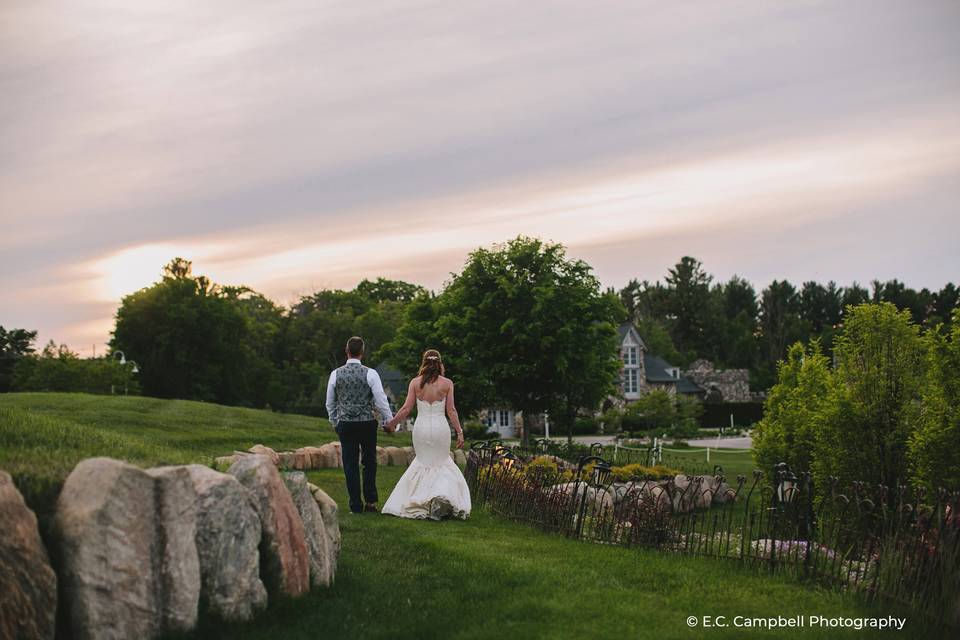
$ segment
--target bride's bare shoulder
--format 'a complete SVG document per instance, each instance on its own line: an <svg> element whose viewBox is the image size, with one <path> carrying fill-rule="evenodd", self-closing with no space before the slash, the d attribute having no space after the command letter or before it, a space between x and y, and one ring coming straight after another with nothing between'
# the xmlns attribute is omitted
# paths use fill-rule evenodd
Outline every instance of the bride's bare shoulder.
<svg viewBox="0 0 960 640"><path fill-rule="evenodd" d="M453 383L452 379L448 378L444 376L439 376L439 380L444 387L452 387L454 383Z"/></svg>

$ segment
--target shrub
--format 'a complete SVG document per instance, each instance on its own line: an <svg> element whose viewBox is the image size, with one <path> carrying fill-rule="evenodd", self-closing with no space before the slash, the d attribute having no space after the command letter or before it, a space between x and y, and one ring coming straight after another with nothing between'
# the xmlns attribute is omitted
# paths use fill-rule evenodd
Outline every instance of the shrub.
<svg viewBox="0 0 960 640"><path fill-rule="evenodd" d="M463 428L465 438L471 440L489 440L496 439L499 434L489 429L488 425L478 422L469 421L464 423Z"/></svg>
<svg viewBox="0 0 960 640"><path fill-rule="evenodd" d="M756 426L753 435L754 457L759 468L770 470L776 464L785 461L794 472L811 471L815 436L815 424L826 400L832 379L828 361L821 351L819 342L813 340L807 350L798 342L791 346L784 361L780 362L778 368L778 382L771 390L767 400L764 417Z"/></svg>
<svg viewBox="0 0 960 640"><path fill-rule="evenodd" d="M931 489L938 485L955 490L960 488L960 372L960 309L954 311L952 329L948 335L942 334L940 327L926 335L926 373L921 392L921 404L916 421L917 427L910 437L908 454L914 483Z"/></svg>
<svg viewBox="0 0 960 640"><path fill-rule="evenodd" d="M624 415L623 419L624 427L630 430L641 429L663 432L671 429L677 417L677 405L674 397L664 390L657 389L645 394L638 400L629 404L624 410Z"/></svg>
<svg viewBox="0 0 960 640"><path fill-rule="evenodd" d="M557 477L559 474L559 467L555 460L548 456L539 456L526 464L523 470L524 474L529 477L544 478Z"/></svg>
<svg viewBox="0 0 960 640"><path fill-rule="evenodd" d="M13 380L14 391L42 392L46 391L65 392L79 392L95 394L109 394L113 391L137 395L140 389L130 363L122 364L117 360L107 357L83 359L63 345L56 346L51 340L39 355L29 355L19 358L14 369Z"/></svg>
<svg viewBox="0 0 960 640"><path fill-rule="evenodd" d="M606 433L614 433L624 428L622 424L623 414L621 410L616 407L612 407L601 415L599 419L603 422Z"/></svg>
<svg viewBox="0 0 960 640"><path fill-rule="evenodd" d="M613 476L618 481L625 482L633 478L658 479L666 479L674 477L680 473L680 471L663 465L657 465L653 467L649 467L635 463L618 467L613 467Z"/></svg>
<svg viewBox="0 0 960 640"><path fill-rule="evenodd" d="M893 304L885 302L848 307L842 334L835 339L834 350L837 366L831 379L829 394L819 415L813 465L815 475L820 479L833 475L845 482L856 480L893 487L907 480L907 444L913 428L921 389L924 352L918 326L912 323L909 310L901 312Z"/></svg>
<svg viewBox="0 0 960 640"><path fill-rule="evenodd" d="M574 420L573 427L573 435L591 435L599 432L599 423L597 419L592 417L579 417Z"/></svg>

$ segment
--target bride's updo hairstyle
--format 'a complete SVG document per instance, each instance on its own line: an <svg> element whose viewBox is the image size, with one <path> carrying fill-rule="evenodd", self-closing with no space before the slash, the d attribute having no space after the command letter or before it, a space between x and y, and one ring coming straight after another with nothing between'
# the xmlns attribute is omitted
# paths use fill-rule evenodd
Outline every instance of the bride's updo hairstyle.
<svg viewBox="0 0 960 640"><path fill-rule="evenodd" d="M439 376L443 375L445 370L442 361L440 353L434 349L428 349L423 354L420 368L418 374L421 378L421 389L427 384L436 381Z"/></svg>

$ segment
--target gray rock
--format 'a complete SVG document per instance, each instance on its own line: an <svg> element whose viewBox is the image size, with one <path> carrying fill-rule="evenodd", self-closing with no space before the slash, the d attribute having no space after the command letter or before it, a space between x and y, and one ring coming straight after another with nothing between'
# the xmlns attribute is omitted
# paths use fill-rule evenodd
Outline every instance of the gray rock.
<svg viewBox="0 0 960 640"><path fill-rule="evenodd" d="M0 471L0 638L29 640L40 639L53 639L55 632L55 618L57 599L57 580L40 537L36 516L26 505L9 474Z"/></svg>
<svg viewBox="0 0 960 640"><path fill-rule="evenodd" d="M59 560L58 571L67 619L76 639L105 638L109 639L150 638L160 631L162 597L155 569L157 538L157 515L154 479L140 469L122 462L106 458L92 458L79 463L67 478L57 502L53 525Z"/></svg>
<svg viewBox="0 0 960 640"><path fill-rule="evenodd" d="M719 504L724 504L733 501L736 495L736 491L725 482L719 484L716 492L713 497L713 502Z"/></svg>
<svg viewBox="0 0 960 640"><path fill-rule="evenodd" d="M161 629L183 631L190 630L196 625L201 582L199 559L195 540L196 528L196 496L190 474L185 466L153 468L146 472L156 481L156 489L158 529L163 535L158 535L156 552L160 554L158 569L162 596L160 603Z"/></svg>
<svg viewBox="0 0 960 640"><path fill-rule="evenodd" d="M251 455L237 461L228 471L250 492L261 520L261 571L268 590L296 597L309 591L309 554L304 526L296 507L276 468L266 456Z"/></svg>
<svg viewBox="0 0 960 640"><path fill-rule="evenodd" d="M196 496L196 541L201 573L201 602L205 610L228 621L242 621L251 619L256 611L267 605L267 592L260 578L259 546L261 539L260 519L249 494L234 476L221 473L200 465L189 465L188 469Z"/></svg>
<svg viewBox="0 0 960 640"><path fill-rule="evenodd" d="M315 500L320 508L326 531L331 543L331 547L333 554L332 570L335 572L337 561L341 546L341 535L338 522L338 507L336 502L325 492L320 487L310 484L309 486Z"/></svg>
<svg viewBox="0 0 960 640"><path fill-rule="evenodd" d="M326 531L320 508L309 487L305 474L298 472L284 474L284 480L303 523L310 555L310 576L312 585L326 587L332 584L334 572L330 563L335 565L336 559L331 548L332 542Z"/></svg>
<svg viewBox="0 0 960 640"><path fill-rule="evenodd" d="M466 455L462 449L455 449L453 452L454 456L454 460L456 464L462 467L466 466Z"/></svg>
<svg viewBox="0 0 960 640"><path fill-rule="evenodd" d="M274 465L279 465L279 454L271 448L261 444L257 444L247 450L252 454L266 455Z"/></svg>

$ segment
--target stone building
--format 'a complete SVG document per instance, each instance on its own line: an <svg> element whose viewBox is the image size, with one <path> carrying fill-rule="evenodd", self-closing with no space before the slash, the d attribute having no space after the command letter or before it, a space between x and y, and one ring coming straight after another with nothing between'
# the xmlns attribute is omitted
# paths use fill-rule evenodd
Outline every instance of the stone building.
<svg viewBox="0 0 960 640"><path fill-rule="evenodd" d="M620 351L622 366L620 382L620 395L625 402L630 402L653 390L662 389L673 395L680 394L700 398L706 394L706 390L683 375L680 369L661 358L650 353L641 337L632 323L625 323L619 327Z"/></svg>
<svg viewBox="0 0 960 640"><path fill-rule="evenodd" d="M757 400L757 394L751 393L749 385L749 369L729 369L723 370L715 369L712 363L705 359L697 359L682 374L705 391L705 400L712 402L749 402Z"/></svg>

